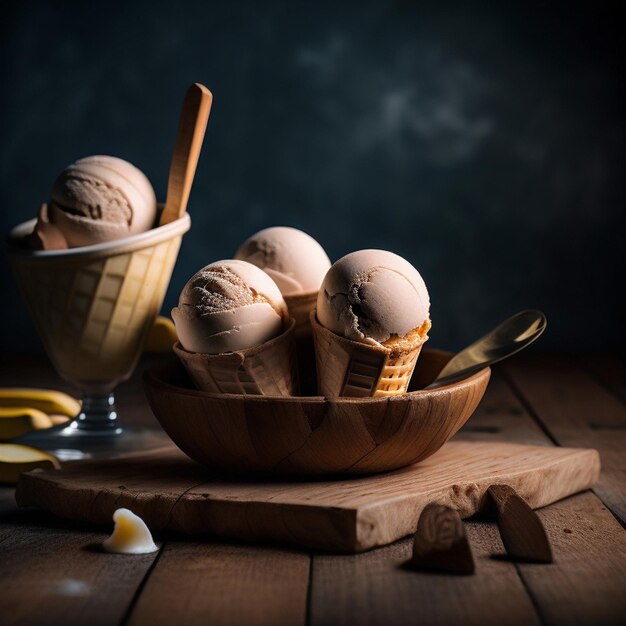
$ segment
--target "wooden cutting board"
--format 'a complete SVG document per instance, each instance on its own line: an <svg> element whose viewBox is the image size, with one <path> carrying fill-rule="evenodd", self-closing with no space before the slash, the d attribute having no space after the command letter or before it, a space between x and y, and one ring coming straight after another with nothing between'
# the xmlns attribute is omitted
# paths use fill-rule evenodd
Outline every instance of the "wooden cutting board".
<svg viewBox="0 0 626 626"><path fill-rule="evenodd" d="M232 539L286 543L333 552L358 552L390 543L415 531L420 512L428 503L435 502L455 507L464 518L482 509L485 491L492 484L509 484L535 509L592 486L598 480L600 467L599 456L596 450L500 443L452 441L422 463L386 474L334 480L276 482L226 479L197 465L173 447L108 461L76 463L61 470L34 471L21 476L15 496L20 506L37 506L63 518L111 525L113 511L124 506L142 517L152 530L168 530L190 534L207 533Z"/></svg>

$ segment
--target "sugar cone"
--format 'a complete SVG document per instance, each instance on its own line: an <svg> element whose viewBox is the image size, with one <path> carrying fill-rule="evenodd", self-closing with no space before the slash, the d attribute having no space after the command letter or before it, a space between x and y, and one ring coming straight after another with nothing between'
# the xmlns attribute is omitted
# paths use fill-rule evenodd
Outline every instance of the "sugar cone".
<svg viewBox="0 0 626 626"><path fill-rule="evenodd" d="M385 347L367 344L344 338L325 328L318 321L314 310L310 316L315 346L319 393L326 397L346 396L351 397L385 397L399 395L406 392L422 346L427 337L418 345L413 345L412 349L397 352Z"/></svg>
<svg viewBox="0 0 626 626"><path fill-rule="evenodd" d="M144 342L164 299L183 235L190 227L190 218L186 215L176 222L118 241L66 250L30 251L15 248L10 251L10 258L19 285L50 359L60 375L86 392L106 393L131 375L139 358ZM18 239L22 231L29 232L25 223L14 230L14 237Z"/></svg>
<svg viewBox="0 0 626 626"><path fill-rule="evenodd" d="M294 339L295 320L291 319L287 330L277 337L259 346L240 351L214 355L188 352L178 342L174 345L174 349L195 385L201 390L216 393L225 393L249 395L288 396L296 395L297 387L297 372Z"/></svg>
<svg viewBox="0 0 626 626"><path fill-rule="evenodd" d="M305 336L311 337L312 332L310 322L310 313L315 308L318 295L318 290L299 294L285 295L284 298L289 310L289 316L296 320L295 335L297 338Z"/></svg>

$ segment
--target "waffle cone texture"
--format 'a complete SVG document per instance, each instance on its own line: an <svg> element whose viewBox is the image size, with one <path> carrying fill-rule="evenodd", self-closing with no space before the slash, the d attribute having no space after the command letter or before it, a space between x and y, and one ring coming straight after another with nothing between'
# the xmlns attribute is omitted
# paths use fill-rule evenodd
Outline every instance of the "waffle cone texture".
<svg viewBox="0 0 626 626"><path fill-rule="evenodd" d="M295 328L295 335L297 338L304 337L311 337L312 332L310 324L310 312L315 309L318 295L318 291L313 291L309 292L283 296L288 307L290 317L294 319L296 323Z"/></svg>
<svg viewBox="0 0 626 626"><path fill-rule="evenodd" d="M174 346L174 350L198 389L209 392L249 395L282 396L296 395L298 386L294 336L296 320L290 319L286 330L277 337L258 346L244 350L214 355L186 351L178 341Z"/></svg>
<svg viewBox="0 0 626 626"><path fill-rule="evenodd" d="M182 236L190 227L189 217L185 216L176 222L115 242L61 251L52 251L37 254L19 250L9 255L21 291L52 363L61 376L85 391L92 393L107 393L132 374L150 329L161 307L181 243Z"/></svg>
<svg viewBox="0 0 626 626"><path fill-rule="evenodd" d="M348 339L334 333L320 324L317 319L316 312L311 311L310 320L314 338L319 391L320 395L330 398L342 396L347 397L389 397L404 394L408 389L411 377L423 345L428 337L424 335L423 340L409 349L398 351L386 347L367 344Z"/></svg>

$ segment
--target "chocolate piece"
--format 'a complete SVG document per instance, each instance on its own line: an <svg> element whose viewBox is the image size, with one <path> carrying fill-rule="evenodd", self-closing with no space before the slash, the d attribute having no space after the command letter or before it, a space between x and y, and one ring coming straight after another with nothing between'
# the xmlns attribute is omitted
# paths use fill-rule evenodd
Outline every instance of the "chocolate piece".
<svg viewBox="0 0 626 626"><path fill-rule="evenodd" d="M525 500L518 495L513 488L507 485L492 485L488 490L488 494L496 508L497 523L505 549L510 557L524 561L540 563L553 563L553 558L551 548L546 532L538 516Z"/></svg>
<svg viewBox="0 0 626 626"><path fill-rule="evenodd" d="M467 538L464 524L456 510L442 505L430 504L422 511L415 536L411 564L420 569L439 571L444 573L466 575L473 574L475 570L474 561Z"/></svg>

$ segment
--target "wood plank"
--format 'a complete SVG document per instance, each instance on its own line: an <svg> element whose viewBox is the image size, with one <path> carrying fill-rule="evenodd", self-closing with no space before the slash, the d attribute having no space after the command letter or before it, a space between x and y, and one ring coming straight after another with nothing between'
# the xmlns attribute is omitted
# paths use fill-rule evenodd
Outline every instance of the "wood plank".
<svg viewBox="0 0 626 626"><path fill-rule="evenodd" d="M553 565L518 564L519 570L539 609L542 620L547 624L568 624L623 625L626 612L626 533L594 494L587 492L562 501L555 505L539 510L538 514L550 538L555 560Z"/></svg>
<svg viewBox="0 0 626 626"><path fill-rule="evenodd" d="M97 531L55 523L50 517L37 512L27 511L17 515L10 512L3 516L3 527L10 525L11 531L0 543L0 620L4 626L31 624L42 626L63 624L69 626L92 626L118 624L122 619L136 592L154 560L155 555L122 556L106 554L96 547L107 535Z"/></svg>
<svg viewBox="0 0 626 626"><path fill-rule="evenodd" d="M549 624L610 624L623 622L626 581L624 569L626 562L626 534L600 500L589 491L536 511L545 527L554 552L555 564L548 565L521 564L517 566L544 623ZM540 437L549 444L548 434L537 435L541 430L526 408L520 404L516 394L503 381L500 367L495 371L485 400L467 426L470 430L473 424L498 426L498 432L483 431L484 436L491 438L512 434L524 441L529 435L536 444ZM587 383L579 378L574 384L582 387ZM551 374L549 370L544 373L544 378L549 378ZM471 432L460 436L476 436ZM534 356L528 363L532 368Z"/></svg>
<svg viewBox="0 0 626 626"><path fill-rule="evenodd" d="M405 566L411 556L412 544L410 539L401 541L388 547L358 555L346 556L315 556L313 564L310 609L310 625L315 626L350 626L419 624L423 626L454 624L485 626L518 625L528 626L541 623L514 567L509 561L491 559L491 554L504 552L494 524L471 522L466 525L476 564L476 573L472 576L458 576L440 575L416 571Z"/></svg>
<svg viewBox="0 0 626 626"><path fill-rule="evenodd" d="M626 525L626 482L623 477L626 467L626 405L572 360L564 357L516 358L503 365L518 392L559 445L570 446L585 445L597 449L600 453L602 464L601 478L594 490L602 500L621 521Z"/></svg>
<svg viewBox="0 0 626 626"><path fill-rule="evenodd" d="M617 623L615 610L621 624L624 612L624 604L618 605L617 592L625 588L623 567L626 557L620 528L594 495L588 493L558 503L540 511L555 549L556 563L550 566L518 566L545 623ZM440 587L430 586L431 593L421 595L416 585L396 578L396 570L388 565L395 555L398 563L410 557L410 542L406 541L389 547L353 557L316 557L316 559L331 559L339 565L331 568L324 584L311 598L311 623L346 623L347 617L362 616L361 623L453 623L472 623L474 613L482 614L484 606L497 612L508 603L511 588L515 593L515 599L500 623L512 623L522 609L526 624L537 623L537 615L526 612L517 595L519 582L504 586L504 593L486 598L479 589L464 587L446 588L447 577L434 577L414 572L400 572L425 577L420 582L420 586L435 578L440 579ZM502 393L494 402L501 408L481 415L480 407L461 437L470 439L505 440L509 437L536 444L549 443L546 437L541 441L541 431L509 392L511 399L507 401L505 384ZM99 609L84 608L73 600L64 607L72 622L71 611L78 607L77 623L100 623L92 618ZM476 555L478 544L496 527L469 522L470 539ZM24 622L45 624L49 601L25 614ZM47 530L45 525L54 524L46 517L42 525L31 524L37 529L39 539L52 538L58 529ZM508 577L516 567L507 561L494 560L504 568L491 578ZM369 575L363 559L381 553L380 566L373 561L374 574ZM586 521L593 520L587 530L578 537L577 525ZM484 554L504 552L498 540ZM0 542L0 576L4 575L2 546ZM492 383L485 401L487 407L492 400L491 391L496 388ZM58 572L46 570L48 578L59 580ZM74 559L74 551L65 549L65 559ZM580 500L580 508L570 508L570 502ZM21 575L21 586L28 588L28 579ZM454 608L458 603L466 607L464 614ZM18 521L9 519L15 529L20 532ZM164 590L163 598L154 600L156 607L167 595ZM398 556L397 549L404 544L404 552ZM226 605L230 591L222 594ZM484 425L483 432L471 426ZM481 623L490 623L488 614ZM32 602L32 595L21 602ZM91 541L95 535L84 533ZM497 580L490 580L485 584L493 585ZM0 616L6 613L0 605ZM316 564L313 569L315 585ZM23 553L29 552L25 544ZM110 586L103 580L104 588ZM479 533L476 540L472 533Z"/></svg>
<svg viewBox="0 0 626 626"><path fill-rule="evenodd" d="M584 569L599 581L616 576L607 586L606 607L596 613L608 623L623 619L624 610L615 612L618 599L616 591L625 587L624 578L614 561L626 562L626 554L620 541L614 543L616 520L594 495L588 492L539 510L555 552L556 562L552 565L524 565L524 585L517 574L519 566L507 560L495 524L468 522L467 528L477 565L477 573L473 579L429 575L406 571L398 568L410 555L410 541L403 541L381 549L351 557L314 556L312 572L311 624L393 624L414 623L426 624L471 623L484 624L539 623L534 604L543 622L549 624L603 623L594 619L595 604L602 603L603 584L590 583ZM455 440L518 441L551 446L551 441L521 403L496 367L485 398L464 429L456 435ZM568 544L577 528L585 520L586 509L594 511L594 522L574 543ZM602 559L604 551L617 550L610 559ZM525 586L532 595L532 603L524 590Z"/></svg>
<svg viewBox="0 0 626 626"><path fill-rule="evenodd" d="M308 554L279 549L212 543L197 543L173 541L166 545L130 616L129 625L169 626L176 623L192 626L245 624L250 626L273 625L301 625L305 624L310 562Z"/></svg>
<svg viewBox="0 0 626 626"><path fill-rule="evenodd" d="M389 543L414 532L419 514L427 504L434 502L455 508L465 518L480 510L485 492L494 483L510 485L534 507L540 507L594 484L599 472L597 453L592 450L560 448L493 442L458 442L449 443L422 463L389 473L366 477L331 480L277 482L225 479L200 467L175 450L143 453L140 457L77 464L62 470L32 472L21 476L16 497L21 505L35 505L62 517L100 523L108 522L116 508L123 506L141 516L151 529L193 533L210 533L234 539L273 541L338 552L356 552Z"/></svg>
<svg viewBox="0 0 626 626"><path fill-rule="evenodd" d="M584 370L589 372L603 385L620 398L626 404L626 365L624 361L612 355L600 354L578 355L575 358L576 363Z"/></svg>
<svg viewBox="0 0 626 626"><path fill-rule="evenodd" d="M487 392L479 406L470 419L455 437L454 441L460 440L465 441L513 442L536 445L552 446L553 442L548 439L545 433L521 404L517 400L510 387L498 368L493 371Z"/></svg>

